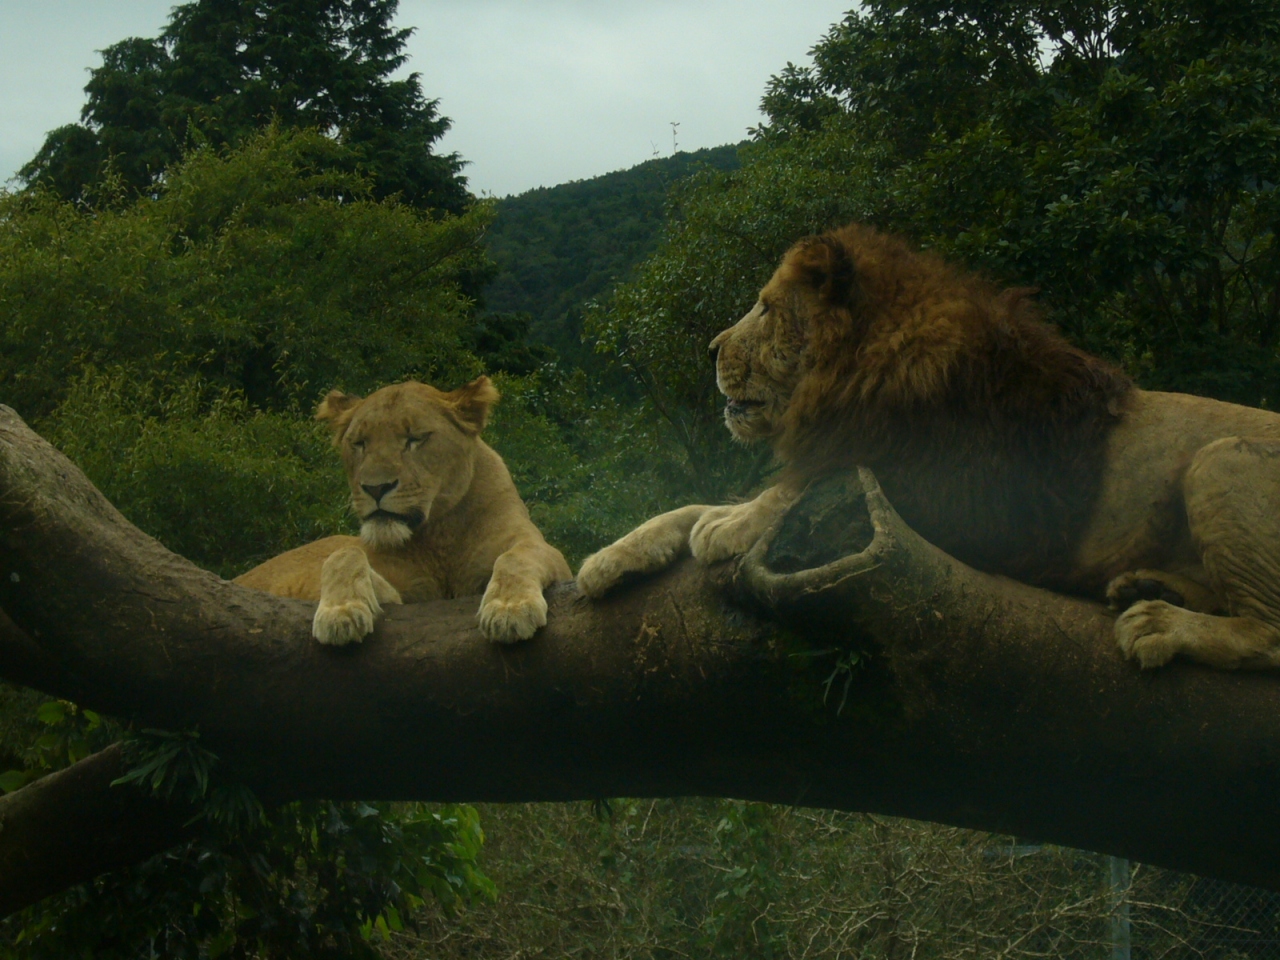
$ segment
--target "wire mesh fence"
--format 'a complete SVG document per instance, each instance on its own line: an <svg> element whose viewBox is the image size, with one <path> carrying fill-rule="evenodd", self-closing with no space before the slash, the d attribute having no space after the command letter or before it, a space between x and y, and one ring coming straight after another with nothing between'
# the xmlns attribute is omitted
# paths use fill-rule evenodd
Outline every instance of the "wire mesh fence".
<svg viewBox="0 0 1280 960"><path fill-rule="evenodd" d="M1280 960L1280 893L1242 885L1146 867L1148 877L1137 896L1132 888L1118 903L1113 920L1113 960L1145 960L1149 958L1201 957L1213 960Z"/></svg>

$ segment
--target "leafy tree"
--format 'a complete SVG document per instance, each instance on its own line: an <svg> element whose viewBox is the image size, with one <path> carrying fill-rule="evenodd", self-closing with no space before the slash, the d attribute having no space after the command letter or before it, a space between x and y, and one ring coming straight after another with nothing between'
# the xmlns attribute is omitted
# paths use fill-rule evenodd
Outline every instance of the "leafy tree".
<svg viewBox="0 0 1280 960"><path fill-rule="evenodd" d="M153 197L121 201L92 212L41 190L0 197L0 377L8 402L29 418L44 416L58 403L82 366L117 367L145 380L198 375L206 384L237 391L257 408L307 407L332 385L360 389L406 377L461 378L478 370L460 340L470 306L458 285L483 256L477 243L489 212L482 204L460 217L434 217L403 204L373 198L368 177L336 171L334 162L351 156L348 148L316 133L271 127L226 154L206 147L171 169Z"/></svg>
<svg viewBox="0 0 1280 960"><path fill-rule="evenodd" d="M565 361L607 375L590 349L582 344L583 304L604 293L614 283L629 278L634 266L653 253L662 230L668 191L678 182L701 168L732 169L738 166L736 147L723 146L647 161L632 168L584 180L533 190L497 201L495 219L485 238L499 271L484 292L485 304L496 313L528 313L531 339L549 346Z"/></svg>
<svg viewBox="0 0 1280 960"><path fill-rule="evenodd" d="M457 154L436 154L433 147L450 125L438 112L438 101L424 98L417 73L395 80L391 76L405 61L404 46L411 31L391 26L399 0L196 0L176 6L159 38L128 38L103 50L103 64L92 71L80 123L57 128L18 175L29 184L47 186L63 199L92 199L113 170L130 190L149 194L191 145L235 146L269 123L320 130L348 149L326 159L368 175L375 198L397 195L412 206L458 213L470 202Z"/></svg>

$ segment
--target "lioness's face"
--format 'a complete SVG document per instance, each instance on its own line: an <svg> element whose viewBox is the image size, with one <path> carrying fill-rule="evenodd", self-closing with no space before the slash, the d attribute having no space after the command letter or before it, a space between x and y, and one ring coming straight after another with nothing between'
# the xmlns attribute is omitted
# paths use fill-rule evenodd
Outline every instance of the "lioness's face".
<svg viewBox="0 0 1280 960"><path fill-rule="evenodd" d="M496 393L485 377L454 392L445 394L426 385L410 382L381 389L364 399L331 392L316 416L334 421L335 439L346 468L354 511L361 520L361 537L374 548L389 549L404 545L432 516L442 514L460 501L471 485L479 433Z"/></svg>
<svg viewBox="0 0 1280 960"><path fill-rule="evenodd" d="M745 442L771 437L785 412L800 376L802 355L806 339L806 316L807 298L804 291L784 277L781 269L762 291L754 307L733 326L720 333L709 345L716 358L717 387L727 398L724 415L726 425L734 437Z"/></svg>

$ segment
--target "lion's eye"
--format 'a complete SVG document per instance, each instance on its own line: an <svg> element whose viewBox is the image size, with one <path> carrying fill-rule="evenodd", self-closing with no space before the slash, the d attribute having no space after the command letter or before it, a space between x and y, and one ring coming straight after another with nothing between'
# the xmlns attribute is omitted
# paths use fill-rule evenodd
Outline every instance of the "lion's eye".
<svg viewBox="0 0 1280 960"><path fill-rule="evenodd" d="M770 304L764 301L760 301L760 312L762 316L768 313L770 309Z"/></svg>
<svg viewBox="0 0 1280 960"><path fill-rule="evenodd" d="M431 433L427 433L419 436L409 436L406 440L406 450L415 450L424 443L431 437Z"/></svg>
<svg viewBox="0 0 1280 960"><path fill-rule="evenodd" d="M351 446L355 451L363 452L366 446L366 440L357 440L351 442Z"/></svg>

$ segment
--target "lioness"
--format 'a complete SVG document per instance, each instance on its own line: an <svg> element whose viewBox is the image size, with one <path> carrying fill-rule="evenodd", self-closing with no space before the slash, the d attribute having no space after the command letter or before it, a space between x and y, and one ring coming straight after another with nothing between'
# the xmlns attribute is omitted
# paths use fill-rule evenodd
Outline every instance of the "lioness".
<svg viewBox="0 0 1280 960"><path fill-rule="evenodd" d="M656 517L584 562L577 582L588 596L600 596L628 573L656 570L686 551L709 563L746 552L811 479L826 471L868 465L905 521L936 545L975 567L1066 592L1105 598L1121 609L1114 632L1122 653L1147 668L1162 665L1178 654L1221 669L1280 667L1280 415L1188 395L1142 391L1116 368L1069 345L1041 319L1027 289L1004 290L869 228L854 225L796 243L747 315L712 341L727 427L740 441L769 440L784 465L779 483L748 504L688 507Z"/></svg>
<svg viewBox="0 0 1280 960"><path fill-rule="evenodd" d="M346 468L354 510L361 520L361 536L332 536L279 555L235 579L237 583L283 596L320 601L313 620L313 635L323 644L347 644L370 634L382 604L425 601L484 592L476 619L482 633L491 640L508 643L527 638L546 623L545 586L571 576L567 563L534 526L502 460L479 436L499 395L486 376L448 393L414 381L385 387L364 399L333 390L317 409L316 418L329 423Z"/></svg>

